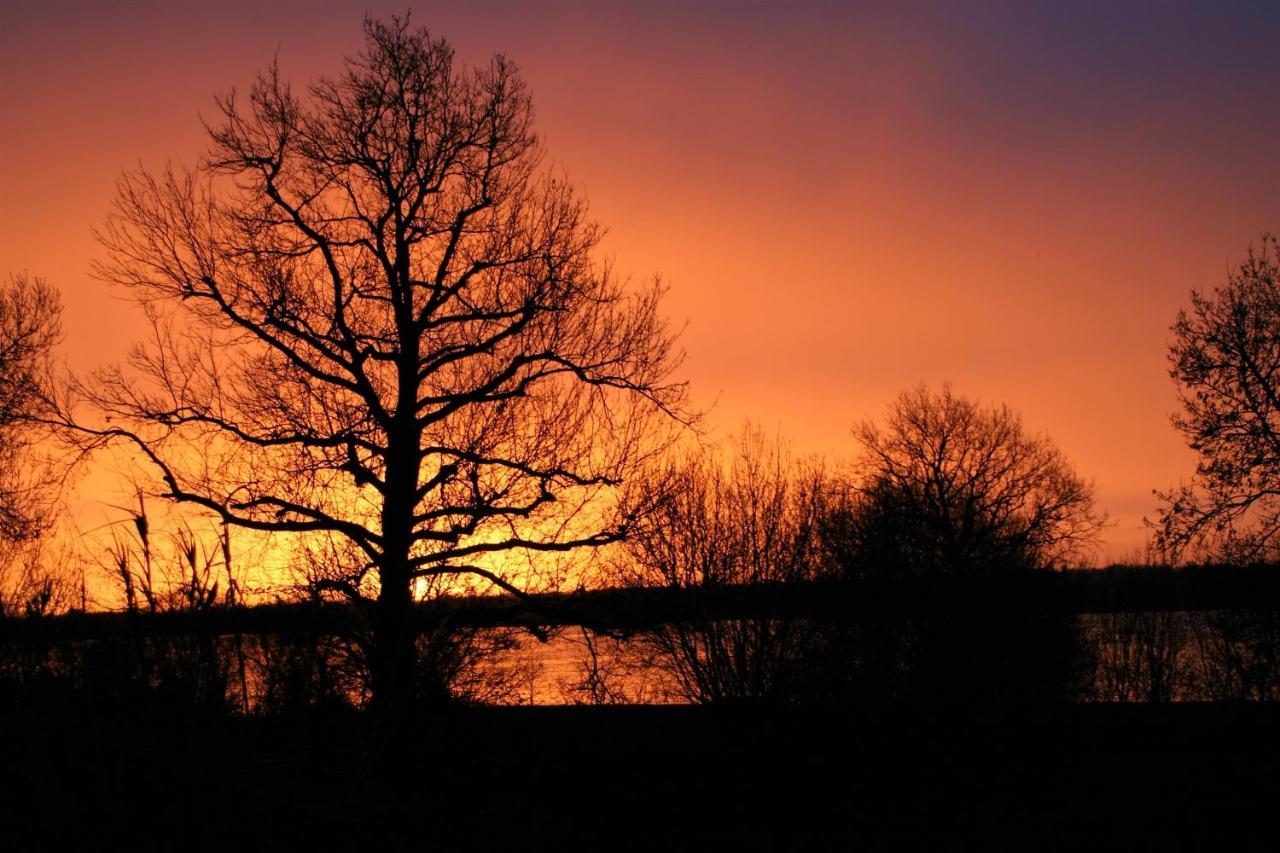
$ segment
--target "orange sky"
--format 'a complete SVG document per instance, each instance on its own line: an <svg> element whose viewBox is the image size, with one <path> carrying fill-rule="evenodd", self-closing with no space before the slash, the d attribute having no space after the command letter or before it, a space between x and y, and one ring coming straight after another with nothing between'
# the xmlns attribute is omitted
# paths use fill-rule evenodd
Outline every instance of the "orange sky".
<svg viewBox="0 0 1280 853"><path fill-rule="evenodd" d="M685 375L721 433L749 418L793 437L800 450L847 457L851 422L880 414L897 391L922 380L1018 408L1030 429L1047 431L1084 475L1094 478L1113 520L1102 559L1130 557L1145 539L1140 520L1155 509L1151 491L1189 475L1194 460L1167 421L1176 401L1164 360L1169 326L1191 287L1214 287L1262 230L1280 230L1278 14L1244 6L1169 7L1157 17L1111 3L1054 11L1017 4L984 6L981 16L924 7L908 12L830 3L672 5L417 3L415 21L452 40L465 60L503 51L518 62L533 90L547 149L588 195L620 269L642 278L659 271L672 287L667 310L687 323ZM0 271L47 276L66 296L66 354L77 369L118 357L140 329L135 308L86 276L97 250L89 231L107 213L115 178L125 167L194 159L203 147L199 116L212 114L211 95L250 78L277 50L284 73L298 82L337 68L342 54L359 48L362 11L403 11L405 3L331 3L318 15L309 4L54 2L0 12Z"/></svg>

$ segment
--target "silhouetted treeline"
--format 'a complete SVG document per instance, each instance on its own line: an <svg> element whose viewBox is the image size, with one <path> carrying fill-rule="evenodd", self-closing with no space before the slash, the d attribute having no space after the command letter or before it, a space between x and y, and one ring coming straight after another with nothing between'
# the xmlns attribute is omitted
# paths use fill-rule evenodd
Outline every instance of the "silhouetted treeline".
<svg viewBox="0 0 1280 853"><path fill-rule="evenodd" d="M1269 701L1280 699L1280 566L1118 567L1005 577L906 579L749 588L704 588L684 593L685 616L620 640L600 633L585 638L578 700L619 702L665 695L668 700L699 703L752 702L791 704L835 703L850 706L977 704L991 706L1062 702ZM753 647L737 638L770 635L773 645ZM663 679L643 678L646 668L668 675Z"/></svg>
<svg viewBox="0 0 1280 853"><path fill-rule="evenodd" d="M563 685L566 702L667 702L868 708L909 705L1010 707L1083 701L1266 700L1277 698L1280 675L1280 571L1274 566L1140 567L1066 571L1067 560L1084 553L1100 526L1091 491L1045 438L1025 434L1015 413L921 387L900 396L883 427L867 423L856 430L866 452L856 471L832 472L816 461L793 462L782 445L748 429L724 451L706 447L667 461L630 485L622 511L632 521L601 575L616 588L562 595L449 598L436 586L406 611L403 627L414 647L397 676L411 695L403 711L465 703L534 701L530 654L516 654L524 632L545 638L551 629L580 628L581 666ZM185 527L173 536L173 556L161 559L140 497L133 539L118 539L112 562L126 612L53 615L48 607L24 608L27 617L0 622L0 675L11 706L39 707L45 695L75 694L97 710L180 706L201 715L297 713L332 707L364 708L377 693L377 599L362 594L327 597L358 561L338 555L300 589L293 603L245 608L226 524L210 546Z"/></svg>
<svg viewBox="0 0 1280 853"><path fill-rule="evenodd" d="M428 703L517 703L530 700L529 652L517 653L525 624L539 623L548 629L583 624L581 673L565 693L566 701L885 705L890 704L1018 704L1027 702L1229 700L1280 700L1280 566L1124 567L1001 577L867 580L607 590L525 600L477 598L435 601L421 608L418 687ZM9 708L88 698L98 713L125 714L141 708L199 715L298 713L328 707L361 707L369 696L358 614L343 605L307 602L249 607L203 606L195 599L190 607L155 612L86 613L0 618L0 695Z"/></svg>
<svg viewBox="0 0 1280 853"><path fill-rule="evenodd" d="M1083 614L1106 613L1280 608L1280 565L1262 563L1243 566L1209 564L1177 567L1116 565L1102 569L1076 569L1016 576L863 578L839 581L762 582L755 584L720 584L697 587L626 587L531 595L518 599L502 596L443 597L419 603L416 623L420 632L452 628L496 628L588 626L607 631L636 631L662 623L691 619L804 616L828 619L864 619L870 615L971 607L987 603L1003 609L1029 609ZM0 639L93 640L127 638L140 632L152 637L179 636L205 631L216 635L311 632L338 634L354 630L360 623L359 611L348 604L319 601L287 601L249 606L209 606L197 609L167 608L153 612L63 610L59 613L18 610L0 613Z"/></svg>

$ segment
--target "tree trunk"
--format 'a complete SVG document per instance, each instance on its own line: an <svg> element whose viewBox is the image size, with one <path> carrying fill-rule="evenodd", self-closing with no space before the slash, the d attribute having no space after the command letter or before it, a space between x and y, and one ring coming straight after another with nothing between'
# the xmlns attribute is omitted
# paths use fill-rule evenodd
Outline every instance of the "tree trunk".
<svg viewBox="0 0 1280 853"><path fill-rule="evenodd" d="M375 610L374 647L371 676L375 749L385 749L385 759L393 761L407 752L403 749L417 705L417 641L410 562L421 460L421 428L417 420L419 393L419 332L415 320L412 280L409 265L410 249L404 235L404 223L396 216L395 269L388 282L393 302L399 352L396 361L397 381L396 404L387 437L382 518L383 551L379 572L380 591Z"/></svg>
<svg viewBox="0 0 1280 853"><path fill-rule="evenodd" d="M417 640L410 560L413 537L413 518L421 459L416 421L416 347L409 338L404 345L409 352L400 367L400 385L395 422L389 434L385 462L386 480L382 511L383 548L379 568L379 593L374 612L373 643L370 665L372 718L375 756L381 751L388 761L405 754L403 747L416 709Z"/></svg>
<svg viewBox="0 0 1280 853"><path fill-rule="evenodd" d="M373 638L369 661L371 694L370 711L370 740L371 756L376 764L383 765L402 754L416 708L415 660L416 654L412 599L406 571L383 571L380 593L374 609Z"/></svg>

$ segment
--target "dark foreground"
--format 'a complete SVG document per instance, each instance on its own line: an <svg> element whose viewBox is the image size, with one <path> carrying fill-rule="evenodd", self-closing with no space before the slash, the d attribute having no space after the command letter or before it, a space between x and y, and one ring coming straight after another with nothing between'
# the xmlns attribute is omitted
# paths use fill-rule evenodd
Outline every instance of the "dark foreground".
<svg viewBox="0 0 1280 853"><path fill-rule="evenodd" d="M472 709L449 712L423 724L419 741L400 753L399 777L368 771L357 717L231 720L215 724L92 724L93 714L9 718L5 723L0 759L4 768L3 835L5 849L310 850L773 849L777 850L957 848L1056 849L1275 849L1280 788L1280 708L1261 706L1085 706L1013 713L789 713L680 707Z"/></svg>

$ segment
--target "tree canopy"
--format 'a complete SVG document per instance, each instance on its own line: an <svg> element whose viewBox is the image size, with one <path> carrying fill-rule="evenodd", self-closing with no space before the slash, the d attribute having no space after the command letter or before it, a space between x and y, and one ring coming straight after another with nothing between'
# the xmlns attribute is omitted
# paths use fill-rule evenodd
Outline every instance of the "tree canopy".
<svg viewBox="0 0 1280 853"><path fill-rule="evenodd" d="M903 392L890 407L884 427L868 420L855 427L854 435L863 450L856 471L856 499L848 517L847 544L856 572L920 573L948 572L961 574L1060 566L1077 556L1095 540L1103 522L1090 484L1079 477L1048 437L1026 434L1019 415L1006 406L985 406L953 393L948 385L936 394L923 385Z"/></svg>
<svg viewBox="0 0 1280 853"><path fill-rule="evenodd" d="M1261 241L1211 294L1192 290L1189 308L1181 310L1171 329L1173 336L1169 349L1170 375L1177 384L1181 410L1172 420L1199 458L1193 479L1170 491L1157 493L1164 503L1155 522L1156 544L1176 556L1189 547L1201 547L1217 558L1244 559L1273 556L1280 532L1280 245L1274 235L1264 235Z"/></svg>

